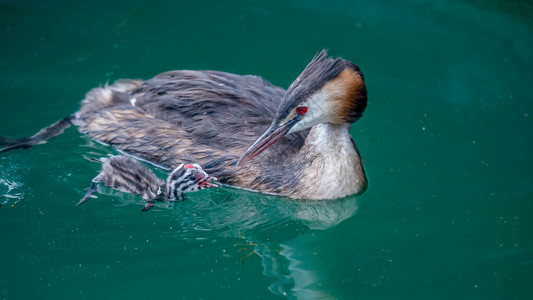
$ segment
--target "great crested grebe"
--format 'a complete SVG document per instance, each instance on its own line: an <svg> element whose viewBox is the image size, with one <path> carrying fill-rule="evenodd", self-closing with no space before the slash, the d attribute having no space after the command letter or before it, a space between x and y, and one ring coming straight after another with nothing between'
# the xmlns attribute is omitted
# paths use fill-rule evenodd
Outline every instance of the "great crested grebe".
<svg viewBox="0 0 533 300"><path fill-rule="evenodd" d="M129 157L120 155L99 159L103 163L101 172L92 180L92 184L83 198L79 201L77 205L83 204L88 201L93 193L97 191L97 185L101 183L113 189L124 192L141 195L147 202L142 211L147 211L155 205L155 200L170 201L183 201L183 193L199 191L205 188L216 187L217 185L211 182L217 179L210 176L197 164L181 164L169 174L166 183L160 179L150 170L134 159Z"/></svg>
<svg viewBox="0 0 533 300"><path fill-rule="evenodd" d="M248 75L244 76L215 71L172 71L161 74L149 80L119 80L112 85L95 88L87 93L78 112L42 130L32 137L18 140L3 138L0 142L5 150L30 147L60 133L72 123L83 133L92 138L153 162L174 168L184 161L197 162L221 182L244 188L296 198L313 199L333 199L361 193L367 188L367 180L358 150L349 133L350 125L360 118L367 105L367 93L363 75L358 66L341 58L330 58L325 50L317 54L287 90L274 86L260 77Z"/></svg>

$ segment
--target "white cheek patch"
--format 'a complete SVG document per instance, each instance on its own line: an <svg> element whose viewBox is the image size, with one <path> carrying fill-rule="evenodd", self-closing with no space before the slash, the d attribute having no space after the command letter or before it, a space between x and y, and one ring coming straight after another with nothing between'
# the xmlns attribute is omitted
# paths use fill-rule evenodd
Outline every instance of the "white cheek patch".
<svg viewBox="0 0 533 300"><path fill-rule="evenodd" d="M136 98L132 98L131 100L130 98L130 102L132 106L135 106L136 100Z"/></svg>
<svg viewBox="0 0 533 300"><path fill-rule="evenodd" d="M312 127L318 124L322 123L327 122L331 119L331 115L333 111L332 103L329 99L330 95L327 91L319 91L311 96L303 105L308 107L308 111L303 117L289 132L289 134L295 132Z"/></svg>

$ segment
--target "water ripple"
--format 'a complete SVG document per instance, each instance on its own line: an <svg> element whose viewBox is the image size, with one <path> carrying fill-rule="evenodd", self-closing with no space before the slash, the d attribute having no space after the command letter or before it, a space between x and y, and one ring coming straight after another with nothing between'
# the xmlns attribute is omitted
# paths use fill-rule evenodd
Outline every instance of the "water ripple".
<svg viewBox="0 0 533 300"><path fill-rule="evenodd" d="M358 208L358 203L355 197L329 201L300 201L261 194L250 192L226 188L210 190L200 194L193 194L184 202L174 208L172 213L179 224L179 231L166 233L177 238L228 236L238 236L243 234L256 236L289 226L295 225L295 231L305 231L309 229L323 230L334 226L354 215Z"/></svg>
<svg viewBox="0 0 533 300"><path fill-rule="evenodd" d="M184 202L157 202L155 207L147 213L156 216L160 220L174 223L171 229L162 230L161 235L179 239L193 240L214 239L218 237L235 237L243 235L261 236L278 229L282 233L287 226L292 228L291 232L295 235L310 230L324 230L330 228L351 217L356 213L359 207L359 202L356 197L325 201L297 200L268 195L226 187L220 187L187 194ZM117 206L142 206L144 202L140 197L133 195L119 192L100 186L98 193L111 196L118 201Z"/></svg>
<svg viewBox="0 0 533 300"><path fill-rule="evenodd" d="M16 190L22 186L22 184L21 183L2 178L0 178L0 192L2 199L0 203L2 204L6 204L11 200L16 199L15 203L19 200L23 199L24 192L20 191L20 192Z"/></svg>

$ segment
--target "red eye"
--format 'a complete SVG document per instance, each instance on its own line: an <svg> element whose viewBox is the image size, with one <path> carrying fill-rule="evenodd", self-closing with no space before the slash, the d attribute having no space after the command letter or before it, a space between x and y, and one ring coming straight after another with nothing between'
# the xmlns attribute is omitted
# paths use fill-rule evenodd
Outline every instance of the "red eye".
<svg viewBox="0 0 533 300"><path fill-rule="evenodd" d="M189 164L185 164L184 167L185 168L195 168L193 166Z"/></svg>
<svg viewBox="0 0 533 300"><path fill-rule="evenodd" d="M297 114L302 115L306 114L306 113L308 109L306 106L301 106L296 109Z"/></svg>

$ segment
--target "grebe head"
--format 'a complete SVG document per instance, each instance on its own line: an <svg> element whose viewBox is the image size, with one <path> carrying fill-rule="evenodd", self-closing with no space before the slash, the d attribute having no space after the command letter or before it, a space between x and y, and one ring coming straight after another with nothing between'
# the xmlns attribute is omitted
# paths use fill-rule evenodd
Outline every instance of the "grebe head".
<svg viewBox="0 0 533 300"><path fill-rule="evenodd" d="M251 160L287 134L313 127L318 124L328 122L336 124L353 123L362 116L367 104L367 93L363 75L358 66L341 58L328 58L326 49L318 53L288 89L284 98L271 125L241 157L237 164Z"/></svg>
<svg viewBox="0 0 533 300"><path fill-rule="evenodd" d="M200 165L196 164L181 164L169 174L166 184L166 192L170 200L182 200L182 194L188 192L192 192L201 190L205 188L216 187L218 186L211 182L216 181L216 178L210 176L204 171Z"/></svg>

